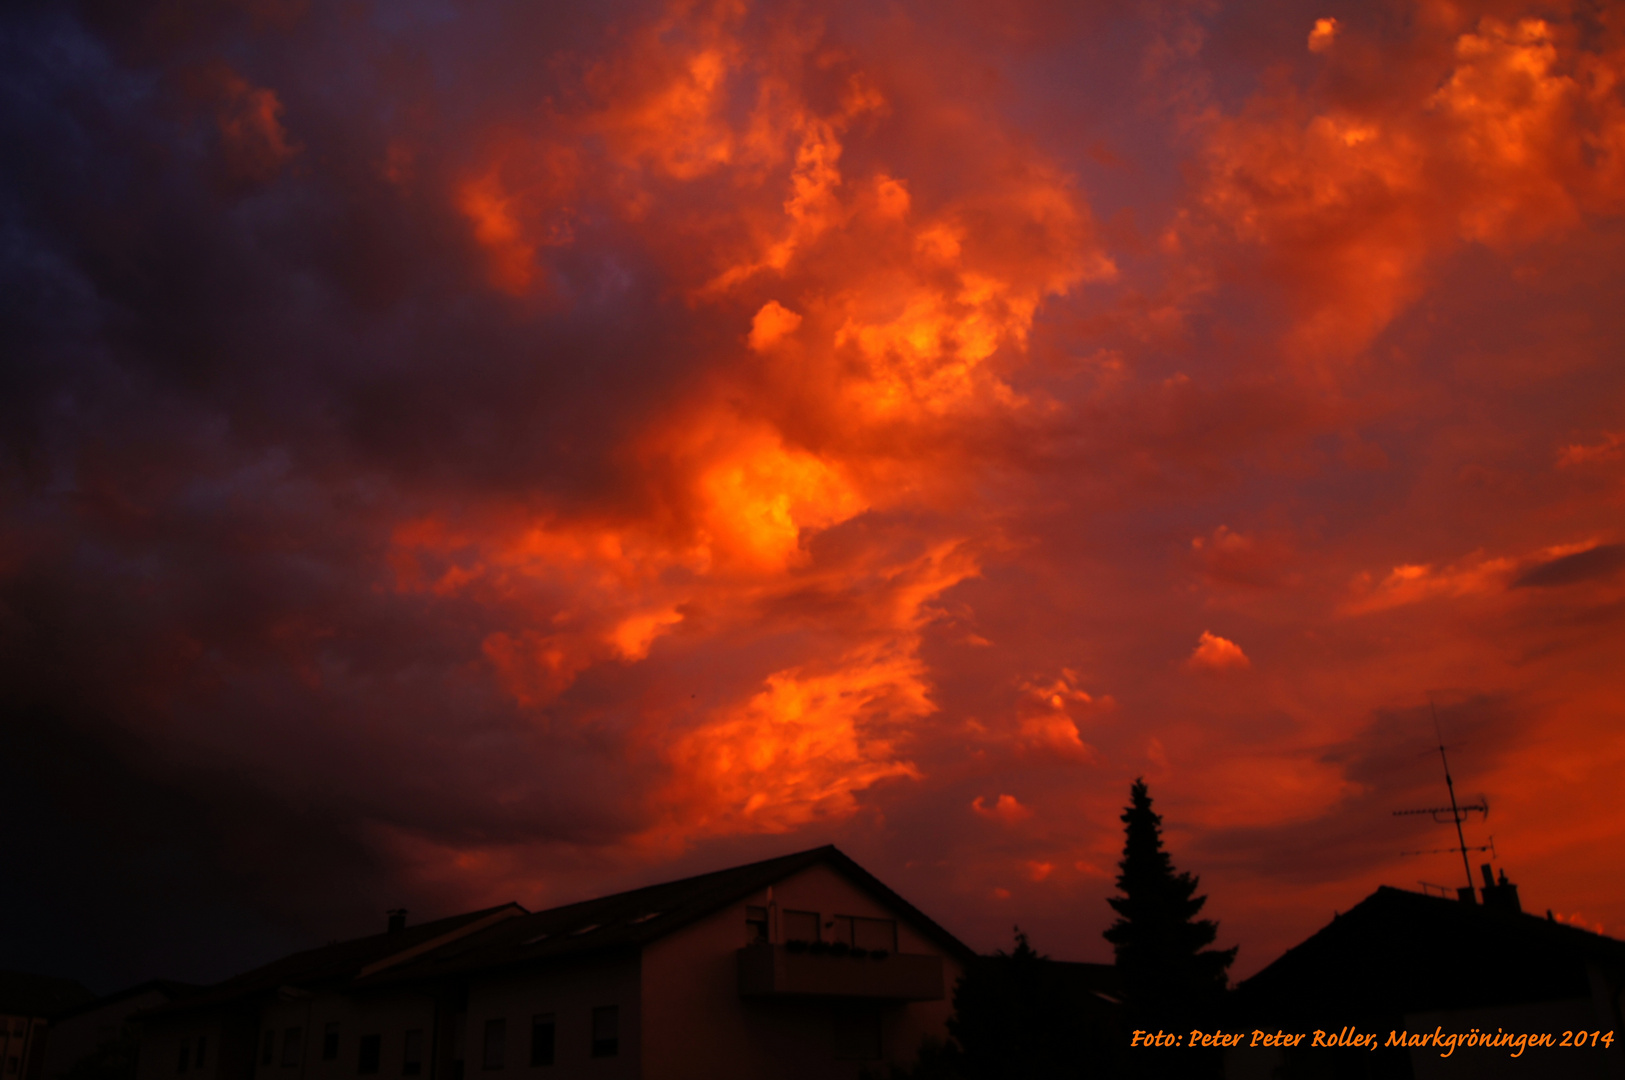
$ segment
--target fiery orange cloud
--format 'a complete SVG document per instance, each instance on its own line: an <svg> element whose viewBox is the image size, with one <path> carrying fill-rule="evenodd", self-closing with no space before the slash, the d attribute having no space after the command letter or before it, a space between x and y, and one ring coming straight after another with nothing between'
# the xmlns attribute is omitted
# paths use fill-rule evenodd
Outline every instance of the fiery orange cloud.
<svg viewBox="0 0 1625 1080"><path fill-rule="evenodd" d="M1582 50L1541 19L1504 20L1487 15L1459 36L1435 80L1403 80L1398 93L1328 101L1315 110L1297 95L1258 99L1243 114L1214 122L1204 150L1203 216L1181 226L1197 244L1203 228L1214 228L1260 250L1295 299L1299 315L1284 343L1290 354L1310 363L1354 355L1420 294L1428 266L1465 241L1500 246L1523 244L1576 226L1582 212L1615 212L1625 196L1625 107L1611 91L1622 57ZM1310 38L1312 49L1330 57L1335 20L1320 20ZM1356 83L1377 76L1351 66L1345 76Z"/></svg>
<svg viewBox="0 0 1625 1080"><path fill-rule="evenodd" d="M979 815L996 821L1007 826L1012 826L1031 817L1033 812L1030 808L1021 804L1016 797L1008 794L1000 794L992 804L988 804L983 796L976 796L971 805L972 810Z"/></svg>
<svg viewBox="0 0 1625 1080"><path fill-rule="evenodd" d="M1338 29L1338 21L1334 18L1327 17L1316 20L1314 25L1308 36L1308 50L1313 53L1323 53L1331 48L1335 40Z"/></svg>
<svg viewBox="0 0 1625 1080"><path fill-rule="evenodd" d="M1216 673L1232 670L1251 668L1251 661L1236 643L1205 630L1201 635L1197 646L1185 663L1190 670Z"/></svg>
<svg viewBox="0 0 1625 1080"><path fill-rule="evenodd" d="M1056 956L1101 959L1127 784L1149 779L1178 865L1200 873L1245 973L1371 888L1420 876L1396 852L1427 847L1391 809L1434 802L1432 703L1465 783L1496 802L1498 847L1531 903L1618 924L1625 878L1574 853L1625 843L1614 778L1625 765L1616 643L1625 632L1619 288L1625 254L1625 25L1597 5L1401 1L1397 15L1295 4L1266 15L1247 5L798 5L769 0L633 0L612 10L521 3L352 12L318 4L249 34L237 16L114 17L93 4L50 16L0 85L0 123L25 166L0 167L0 197L25 225L0 253L17 328L0 398L0 664L43 717L37 760L163 762L212 814L225 775L247 819L330 853L321 898L409 893L415 910L558 901L834 840L982 949L1006 946L1011 914ZM253 825L223 832L219 850L264 851Z"/></svg>

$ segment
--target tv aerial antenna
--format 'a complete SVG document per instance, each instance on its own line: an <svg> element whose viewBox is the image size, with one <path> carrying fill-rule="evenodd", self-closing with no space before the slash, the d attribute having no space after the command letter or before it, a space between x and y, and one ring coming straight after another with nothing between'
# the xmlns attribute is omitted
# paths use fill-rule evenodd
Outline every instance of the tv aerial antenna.
<svg viewBox="0 0 1625 1080"><path fill-rule="evenodd" d="M1467 885L1459 895L1468 902L1473 902L1475 889L1468 857L1468 851L1494 851L1492 838L1490 844L1470 847L1466 844L1462 826L1469 813L1477 812L1487 821L1488 808L1487 799L1481 794L1477 803L1464 805L1458 804L1435 705L1430 695L1429 702L1431 715L1439 741L1437 747L1444 770L1450 801L1449 807L1435 807L1394 811L1394 816L1429 815L1438 823L1450 822L1454 824L1458 837L1458 846L1424 852L1407 852L1402 854L1424 854L1457 852L1461 854Z"/></svg>

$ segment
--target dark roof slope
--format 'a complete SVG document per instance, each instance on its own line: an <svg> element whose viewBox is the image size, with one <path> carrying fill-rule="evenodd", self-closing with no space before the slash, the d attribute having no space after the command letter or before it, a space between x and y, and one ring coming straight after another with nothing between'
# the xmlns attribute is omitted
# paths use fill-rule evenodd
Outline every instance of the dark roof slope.
<svg viewBox="0 0 1625 1080"><path fill-rule="evenodd" d="M54 1019L58 1021L111 1006L123 1001L154 991L162 994L171 1002L199 992L203 989L200 985L165 979L152 979L84 1003L63 1013Z"/></svg>
<svg viewBox="0 0 1625 1080"><path fill-rule="evenodd" d="M361 980L368 985L560 959L606 950L637 948L739 901L813 865L825 864L899 913L925 935L956 957L967 959L975 954L965 945L830 844L810 850L534 913L469 937L409 963L392 966Z"/></svg>
<svg viewBox="0 0 1625 1080"><path fill-rule="evenodd" d="M93 999L95 995L87 988L76 981L31 973L12 971L0 971L0 1014L38 1018L54 1018Z"/></svg>
<svg viewBox="0 0 1625 1080"><path fill-rule="evenodd" d="M411 926L397 932L377 934L299 952L218 983L192 995L146 1011L143 1016L156 1016L214 1006L289 987L307 991L350 983L371 965L421 949L443 946L441 939L480 932L505 920L526 914L519 904L507 904Z"/></svg>
<svg viewBox="0 0 1625 1080"><path fill-rule="evenodd" d="M1359 1016L1396 1016L1415 1012L1544 1001L1590 996L1587 962L1625 972L1625 942L1525 914L1473 905L1384 886L1239 986L1237 1004L1248 1014L1279 1019L1322 1018L1344 1024Z"/></svg>

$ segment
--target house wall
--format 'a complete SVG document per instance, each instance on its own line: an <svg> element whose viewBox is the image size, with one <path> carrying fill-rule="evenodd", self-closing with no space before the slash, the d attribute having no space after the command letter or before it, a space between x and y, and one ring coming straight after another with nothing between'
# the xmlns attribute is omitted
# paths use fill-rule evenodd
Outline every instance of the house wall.
<svg viewBox="0 0 1625 1080"><path fill-rule="evenodd" d="M359 1076L360 1052L363 1036L379 1036L378 1080L398 1080L403 1076L404 1050L407 1031L417 1028L423 1032L423 1056L419 1080L431 1080L436 1013L434 998L414 993L350 996L331 994L271 1002L260 1008L249 1073L253 1080L354 1080ZM324 1042L329 1024L337 1024L337 1051L332 1058L324 1057ZM287 1032L298 1029L298 1052L296 1061L286 1061ZM265 1063L264 1040L268 1031L272 1036L271 1062Z"/></svg>
<svg viewBox="0 0 1625 1080"><path fill-rule="evenodd" d="M17 1015L0 1015L0 1080L24 1080L39 1073L43 1059L42 1050L47 1024L45 1018Z"/></svg>
<svg viewBox="0 0 1625 1080"><path fill-rule="evenodd" d="M819 912L822 926L838 914L898 920L898 952L944 956L947 994L961 973L960 966L901 916L827 866L818 864L774 885L771 900L766 890L647 946L643 958L644 1080L725 1080L772 1077L788 1080L855 1080L864 1068L876 1069L884 1059L902 1063L913 1060L923 1036L944 1037L952 1001L912 1003L844 1003L826 1000L753 1000L740 997L737 951L747 944L746 906ZM879 1012L882 1059L868 1061L836 1059L837 1025L861 1021L862 1012ZM775 943L784 939L776 917L771 932ZM861 1017L842 1017L847 1009Z"/></svg>
<svg viewBox="0 0 1625 1080"><path fill-rule="evenodd" d="M170 1018L158 1018L143 1022L136 1080L222 1080L221 1064L227 1016L219 1012L202 1012ZM202 1065L198 1061L198 1046L200 1038L204 1045ZM242 1080L239 1073L230 1080Z"/></svg>
<svg viewBox="0 0 1625 1080"><path fill-rule="evenodd" d="M469 985L465 1037L465 1080L634 1080L639 1077L643 1046L639 956L632 953L474 978ZM595 1057L592 1053L592 1011L609 1005L618 1008L618 1049L613 1057ZM552 1066L533 1067L529 1064L532 1017L552 1013L555 1025L555 1058ZM504 1018L507 1032L505 1063L501 1069L486 1069L482 1060L486 1021Z"/></svg>
<svg viewBox="0 0 1625 1080"><path fill-rule="evenodd" d="M118 1042L124 1035L133 1013L168 1003L170 994L156 987L145 991L120 998L97 1007L83 1010L51 1024L45 1049L44 1074L47 1080L57 1080L78 1062L95 1054L103 1045Z"/></svg>

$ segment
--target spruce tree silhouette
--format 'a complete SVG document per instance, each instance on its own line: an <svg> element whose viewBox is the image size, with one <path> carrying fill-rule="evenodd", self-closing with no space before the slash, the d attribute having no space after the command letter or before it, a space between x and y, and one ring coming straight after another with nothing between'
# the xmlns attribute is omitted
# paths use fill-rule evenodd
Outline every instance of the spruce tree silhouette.
<svg viewBox="0 0 1625 1080"><path fill-rule="evenodd" d="M1194 1024L1212 1020L1223 1000L1229 967L1238 949L1208 949L1218 935L1216 922L1197 919L1207 897L1194 895L1200 880L1188 873L1176 873L1161 840L1162 818L1154 812L1143 777L1131 788L1131 803L1120 818L1125 824L1126 839L1117 884L1122 895L1107 899L1120 918L1103 934L1113 945L1126 996L1125 1004L1130 1027L1188 1032Z"/></svg>

